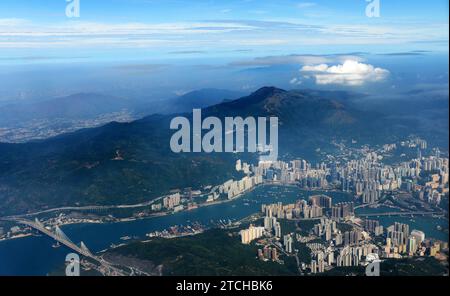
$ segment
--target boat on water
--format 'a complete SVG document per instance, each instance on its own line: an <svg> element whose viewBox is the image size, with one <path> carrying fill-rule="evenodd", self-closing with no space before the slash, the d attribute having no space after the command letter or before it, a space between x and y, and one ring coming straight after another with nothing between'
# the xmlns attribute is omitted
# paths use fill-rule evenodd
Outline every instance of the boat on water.
<svg viewBox="0 0 450 296"><path fill-rule="evenodd" d="M58 242L55 243L51 245L53 246L51 247L56 248L58 248L62 245Z"/></svg>

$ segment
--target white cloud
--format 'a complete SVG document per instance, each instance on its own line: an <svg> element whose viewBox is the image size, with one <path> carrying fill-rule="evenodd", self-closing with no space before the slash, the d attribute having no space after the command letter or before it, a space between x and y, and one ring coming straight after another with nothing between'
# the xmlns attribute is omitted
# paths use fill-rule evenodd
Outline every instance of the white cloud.
<svg viewBox="0 0 450 296"><path fill-rule="evenodd" d="M178 46L197 46L206 45L210 39L211 43L228 34L251 31L257 28L244 23L230 21L218 22L211 21L195 22L153 23L106 23L79 21L71 21L49 24L42 24L20 19L0 19L0 48L58 48L70 46L75 47L128 47L132 48L139 47L163 47L172 48ZM254 38L256 43L265 40L262 38ZM253 40L248 38L243 41L250 42Z"/></svg>
<svg viewBox="0 0 450 296"><path fill-rule="evenodd" d="M222 20L172 22L161 23L147 22L130 22L108 23L74 20L46 23L37 22L23 19L5 18L0 18L0 48L34 48L91 47L108 47L112 48L135 47L169 48L190 46L194 48L209 47L218 49L231 46L260 46L283 45L295 47L301 47L305 45L329 46L338 45L362 45L405 44L413 42L432 42L448 40L448 33L447 24L409 24L359 25L307 24L300 23L296 20ZM322 61L303 62L302 64L328 64L342 61ZM314 4L311 2L302 2L297 5L305 7ZM309 57L294 57L287 59L305 59Z"/></svg>
<svg viewBox="0 0 450 296"><path fill-rule="evenodd" d="M244 60L238 61L231 63L231 65L238 66L260 66L283 65L297 64L304 65L309 65L331 63L342 63L347 60L364 61L364 58L355 54L347 54L325 55L318 55L306 54L302 55L296 54L292 54L290 55L284 55L272 56L260 57L248 60Z"/></svg>
<svg viewBox="0 0 450 296"><path fill-rule="evenodd" d="M299 78L294 78L290 80L290 84L297 85L299 85L303 83L301 79Z"/></svg>
<svg viewBox="0 0 450 296"><path fill-rule="evenodd" d="M227 33L237 31L245 31L255 29L255 27L245 24L237 22L194 22L164 23L151 24L141 23L126 23L112 24L92 22L74 21L51 25L37 25L20 20L10 19L0 19L0 36L25 37L60 36L100 36L98 35L121 36L126 34L135 35L164 35L187 34L223 33ZM16 28L11 28L19 24L24 25Z"/></svg>
<svg viewBox="0 0 450 296"><path fill-rule="evenodd" d="M300 2L302 3L298 3L297 6L298 8L302 9L309 8L317 5L315 4L317 3L309 2Z"/></svg>
<svg viewBox="0 0 450 296"><path fill-rule="evenodd" d="M352 86L360 86L368 82L376 82L384 80L389 75L389 71L385 69L379 68L369 64L365 64L354 60L347 60L342 64L331 66L324 64L303 66L300 71L305 78L313 77L318 85L336 84Z"/></svg>
<svg viewBox="0 0 450 296"><path fill-rule="evenodd" d="M1 19L0 17L0 28L5 27L11 27L20 26L28 24L28 21L24 19L16 18L5 18Z"/></svg>

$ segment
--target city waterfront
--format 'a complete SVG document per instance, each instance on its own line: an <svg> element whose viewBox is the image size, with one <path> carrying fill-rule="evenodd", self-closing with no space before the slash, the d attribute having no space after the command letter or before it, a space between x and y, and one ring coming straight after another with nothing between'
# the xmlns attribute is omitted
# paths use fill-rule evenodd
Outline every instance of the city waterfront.
<svg viewBox="0 0 450 296"><path fill-rule="evenodd" d="M175 225L186 225L197 222L207 226L212 226L220 220L228 222L228 220L235 221L260 211L262 204L266 204L279 202L288 203L319 193L324 193L333 198L333 203L353 200L350 194L340 192L304 191L295 186L287 186L265 185L230 202L213 205L163 216L126 222L114 223L79 224L66 225L61 227L70 239L76 243L83 241L92 252L99 252L108 248L113 244L117 245L125 242L122 238L127 237L144 240L146 233L163 230ZM54 243L50 238L42 236L30 236L27 237L0 242L0 274L29 275L45 275L63 266L65 257L70 250L64 247L53 248ZM381 224L387 226L395 222L409 223L412 227L425 231L427 235L442 240L448 241L448 221L442 218L424 217L399 216L399 217L379 217ZM388 209L378 208L377 212ZM439 224L441 230L436 229Z"/></svg>
<svg viewBox="0 0 450 296"><path fill-rule="evenodd" d="M188 224L194 222L198 222L208 225L215 221L232 219L237 220L259 211L262 204L280 201L291 202L311 194L300 190L293 186L286 187L274 186L263 186L233 201L164 216L119 223L85 224L72 224L61 227L68 236L75 242L84 241L93 252L98 252L107 248L112 244L119 244L124 242L120 238L125 236L145 238L145 234L153 231L162 230L174 225ZM66 247L52 248L53 241L49 238L32 236L0 242L0 274L37 275L45 275L63 264L66 254L70 252ZM338 200L346 200L350 198L347 194L339 193L330 193Z"/></svg>

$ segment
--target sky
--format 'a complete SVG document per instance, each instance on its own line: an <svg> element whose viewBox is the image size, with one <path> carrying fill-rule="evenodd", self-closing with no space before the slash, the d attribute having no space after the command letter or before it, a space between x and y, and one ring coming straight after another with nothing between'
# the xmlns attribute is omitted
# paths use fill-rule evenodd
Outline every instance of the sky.
<svg viewBox="0 0 450 296"><path fill-rule="evenodd" d="M383 52L413 50L427 50L448 51L448 0L380 0L380 17L366 17L366 7L369 3L364 0L320 0L302 1L280 0L275 1L259 0L232 0L225 1L203 0L190 1L182 0L80 0L80 16L71 18L66 16L66 0L1 0L0 5L0 61L19 61L48 60L64 58L100 60L123 59L172 59L182 57L210 57L227 56L231 57L297 53L314 53L325 54L358 51Z"/></svg>
<svg viewBox="0 0 450 296"><path fill-rule="evenodd" d="M226 1L202 0L80 0L80 17L68 17L66 13L67 5L77 0L0 0L0 82L0 103L19 99L65 95L82 91L90 91L143 96L151 91L156 97L183 93L197 88L212 87L252 90L264 85L275 85L287 88L305 87L359 89L378 89L382 84L387 90L405 86L432 83L445 84L448 92L448 0L307 0L303 1L281 0L230 0ZM375 1L380 1L380 17L367 17L366 8Z"/></svg>

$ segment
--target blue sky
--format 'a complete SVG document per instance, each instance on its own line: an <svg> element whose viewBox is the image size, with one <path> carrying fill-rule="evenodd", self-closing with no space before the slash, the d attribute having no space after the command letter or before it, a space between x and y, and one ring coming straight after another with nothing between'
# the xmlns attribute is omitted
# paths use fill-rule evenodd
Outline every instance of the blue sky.
<svg viewBox="0 0 450 296"><path fill-rule="evenodd" d="M331 23L338 23L365 18L364 10L367 3L363 0L319 0L303 1L281 0L274 1L262 0L229 0L225 1L203 0L109 0L81 0L82 12L82 17L89 21L131 21L156 22L226 18L243 19L256 19L279 18L293 19L300 18L325 18ZM419 20L428 21L448 21L448 1L442 0L425 1L421 0L381 0L382 16L391 19L402 19L415 21ZM51 21L55 22L64 20L65 16L64 11L66 4L65 0L2 0L0 17L5 18L25 18L36 21L46 22Z"/></svg>
<svg viewBox="0 0 450 296"><path fill-rule="evenodd" d="M366 0L313 0L303 1L281 0L274 1L260 0L237 0L225 1L203 0L190 1L180 0L80 0L80 18L67 18L65 14L66 2L62 0L1 0L0 5L0 63L8 60L17 62L23 57L22 62L50 60L63 57L67 60L85 59L95 61L125 59L176 59L228 57L232 58L284 54L324 54L358 52L388 52L416 50L426 50L448 52L448 0L380 0L382 15L378 18L368 18L365 14Z"/></svg>
<svg viewBox="0 0 450 296"><path fill-rule="evenodd" d="M250 91L262 86L273 85L285 88L349 89L365 92L401 92L412 88L431 89L448 95L448 0L380 0L381 15L377 18L366 17L366 0L230 0L226 1L198 0L80 0L80 18L66 17L66 0L0 0L0 82L0 102L69 95L78 92L95 92L134 97L162 98L201 88L223 88Z"/></svg>

